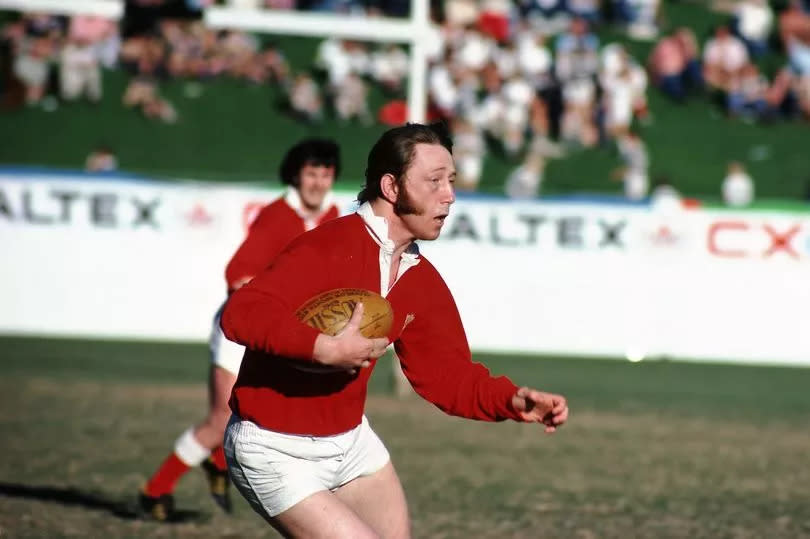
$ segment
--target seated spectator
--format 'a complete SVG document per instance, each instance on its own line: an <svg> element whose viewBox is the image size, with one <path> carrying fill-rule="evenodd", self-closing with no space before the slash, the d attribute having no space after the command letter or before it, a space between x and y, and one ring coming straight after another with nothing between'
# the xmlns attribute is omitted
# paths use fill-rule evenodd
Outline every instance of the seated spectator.
<svg viewBox="0 0 810 539"><path fill-rule="evenodd" d="M452 68L452 56L448 53L443 62L438 62L434 64L429 68L428 77L428 94L431 104L437 111L440 116L446 119L452 118L455 114L459 103L459 93L456 80Z"/></svg>
<svg viewBox="0 0 810 539"><path fill-rule="evenodd" d="M659 215L668 215L672 216L684 208L684 202L682 196L672 183L670 179L667 175L659 175L654 180L652 189L649 198L651 209Z"/></svg>
<svg viewBox="0 0 810 539"><path fill-rule="evenodd" d="M491 63L494 67L498 77L504 80L510 78L518 73L520 69L518 50L517 45L519 38L521 32L516 35L515 40L509 40L501 44L493 49Z"/></svg>
<svg viewBox="0 0 810 539"><path fill-rule="evenodd" d="M84 96L92 102L97 104L102 98L102 85L101 70L96 48L93 43L81 37L72 37L62 49L60 56L60 63L59 68L61 96L65 101L72 101Z"/></svg>
<svg viewBox="0 0 810 539"><path fill-rule="evenodd" d="M796 98L798 107L804 118L810 120L810 75L795 76L795 74L792 78L792 91Z"/></svg>
<svg viewBox="0 0 810 539"><path fill-rule="evenodd" d="M13 73L18 78L25 88L25 102L30 105L38 104L46 94L49 71L49 64L55 50L55 43L48 37L25 36L22 40L16 53L13 65Z"/></svg>
<svg viewBox="0 0 810 539"><path fill-rule="evenodd" d="M589 31L588 22L581 18L575 18L571 22L567 31L559 35L555 44L555 53L557 65L556 69L558 78L565 80L569 78L595 74L598 68L598 58L599 40L597 36Z"/></svg>
<svg viewBox="0 0 810 539"><path fill-rule="evenodd" d="M749 62L748 53L742 41L731 34L727 25L721 25L716 30L713 38L706 43L703 56L703 77L710 86L723 92L728 92L730 87L739 76L742 70Z"/></svg>
<svg viewBox="0 0 810 539"><path fill-rule="evenodd" d="M552 70L553 60L551 53L545 45L545 37L538 32L527 29L516 36L515 52L518 69L536 89L541 90L553 84L553 74Z"/></svg>
<svg viewBox="0 0 810 539"><path fill-rule="evenodd" d="M274 42L265 48L259 55L260 59L267 71L270 81L280 86L285 87L290 83L290 70L289 65L285 56L278 46Z"/></svg>
<svg viewBox="0 0 810 539"><path fill-rule="evenodd" d="M133 78L126 89L122 99L125 106L140 109L143 114L148 118L153 119L159 119L167 123L173 123L177 121L178 117L176 111L169 101L164 99L158 94L156 81L147 75L140 75Z"/></svg>
<svg viewBox="0 0 810 539"><path fill-rule="evenodd" d="M765 99L768 104L769 115L765 119L773 119L779 115L787 117L793 117L800 110L799 105L798 98L801 92L797 85L797 78L788 67L779 70L767 90L765 95Z"/></svg>
<svg viewBox="0 0 810 539"><path fill-rule="evenodd" d="M118 166L118 161L113 151L109 146L102 144L92 151L87 157L85 163L85 171L90 172L111 172L117 170Z"/></svg>
<svg viewBox="0 0 810 539"><path fill-rule="evenodd" d="M600 73L600 83L603 90L602 100L603 104L605 129L609 135L615 138L621 136L629 130L634 117L645 118L647 113L646 91L647 77L643 69L634 62L621 45L613 44L604 47L602 57L603 61Z"/></svg>
<svg viewBox="0 0 810 539"><path fill-rule="evenodd" d="M90 15L79 15L71 18L68 30L68 38L92 44L96 51L96 56L103 67L111 70L117 63L121 41L116 23L112 20L103 17Z"/></svg>
<svg viewBox="0 0 810 539"><path fill-rule="evenodd" d="M780 37L788 55L788 59L792 70L797 76L810 76L810 14L805 12L799 0L791 0L787 9L779 16L779 27Z"/></svg>
<svg viewBox="0 0 810 539"><path fill-rule="evenodd" d="M370 113L367 100L368 90L366 84L359 75L352 73L343 79L339 86L333 89L333 105L339 119L344 122L356 119L360 120L365 125L371 124L373 120Z"/></svg>
<svg viewBox="0 0 810 539"><path fill-rule="evenodd" d="M560 128L560 134L562 141L572 144L591 148L599 142L599 132L595 123L596 87L592 78L582 78L569 79L562 88L563 110Z"/></svg>
<svg viewBox="0 0 810 539"><path fill-rule="evenodd" d="M722 195L724 203L728 206L735 207L742 207L750 205L753 201L754 195L754 186L752 178L748 175L742 164L738 162L731 162L728 166L726 175L722 183Z"/></svg>
<svg viewBox="0 0 810 539"><path fill-rule="evenodd" d="M564 13L566 12L566 8L564 0L526 0L519 3L523 13L530 16L535 15L549 19Z"/></svg>
<svg viewBox="0 0 810 539"><path fill-rule="evenodd" d="M25 13L22 18L25 28L26 35L33 37L46 37L56 41L64 35L63 19L55 15L42 12L36 13Z"/></svg>
<svg viewBox="0 0 810 539"><path fill-rule="evenodd" d="M652 40L658 36L658 29L656 21L660 4L660 0L613 0L613 5L615 17L618 21L624 25L629 36L635 39L644 40Z"/></svg>
<svg viewBox="0 0 810 539"><path fill-rule="evenodd" d="M569 18L565 8L565 0L519 0L519 6L521 14L533 29L543 35L547 36L559 33L567 27Z"/></svg>
<svg viewBox="0 0 810 539"><path fill-rule="evenodd" d="M350 64L348 56L344 51L344 45L342 40L335 38L328 38L320 43L317 48L314 63L316 68L326 74L327 84L330 86L338 84L350 71Z"/></svg>
<svg viewBox="0 0 810 539"><path fill-rule="evenodd" d="M555 44L556 60L555 68L556 78L560 81L563 107L560 122L560 135L563 140L590 147L598 142L598 131L594 122L596 90L594 79L598 71L599 62L598 53L599 39L588 30L587 22L579 17L571 21L568 32L560 35Z"/></svg>
<svg viewBox="0 0 810 539"><path fill-rule="evenodd" d="M586 21L592 26L598 24L600 20L600 0L567 0L565 5L567 11L571 17L584 19Z"/></svg>
<svg viewBox="0 0 810 539"><path fill-rule="evenodd" d="M647 61L647 65L653 84L672 99L680 102L687 96L687 80L688 75L687 60L680 42L676 34L672 34L659 40L652 50Z"/></svg>
<svg viewBox="0 0 810 539"><path fill-rule="evenodd" d="M762 118L769 112L768 93L769 84L767 79L761 74L755 64L749 62L741 70L738 77L731 81L726 95L728 112L730 116L737 116L747 119L757 120Z"/></svg>
<svg viewBox="0 0 810 539"><path fill-rule="evenodd" d="M524 138L528 125L531 104L535 96L534 90L524 77L516 75L502 83L501 94L504 107L504 115L502 119L501 138L507 153L511 156L516 155L523 147L525 142Z"/></svg>
<svg viewBox="0 0 810 539"><path fill-rule="evenodd" d="M469 27L462 35L455 51L454 59L459 64L462 69L478 72L484 69L487 63L491 61L495 45L494 41L477 30Z"/></svg>
<svg viewBox="0 0 810 539"><path fill-rule="evenodd" d="M322 101L319 88L313 79L307 73L300 73L295 78L290 91L290 106L294 114L305 122L316 122L322 119Z"/></svg>
<svg viewBox="0 0 810 539"><path fill-rule="evenodd" d="M630 200L637 201L646 197L649 189L649 157L644 143L637 133L629 131L617 140L617 147L624 165L613 172L613 178L623 182L625 197Z"/></svg>
<svg viewBox="0 0 810 539"><path fill-rule="evenodd" d="M768 51L768 41L773 25L773 12L767 0L740 0L734 10L735 20L733 25L736 35L742 39L746 46L750 55L755 58L760 57Z"/></svg>
<svg viewBox="0 0 810 539"><path fill-rule="evenodd" d="M483 160L486 150L485 142L481 130L465 117L457 117L452 121L453 153L457 169L456 188L460 191L475 191L479 183L483 167Z"/></svg>
<svg viewBox="0 0 810 539"><path fill-rule="evenodd" d="M370 74L373 80L380 85L388 94L400 94L403 88L403 83L408 74L409 64L408 55L402 48L395 44L389 44L373 52L370 57Z"/></svg>
<svg viewBox="0 0 810 539"><path fill-rule="evenodd" d="M505 182L505 191L507 196L511 198L518 199L533 198L538 196L542 182L545 165L545 160L542 156L529 151L523 163L512 171L508 176Z"/></svg>

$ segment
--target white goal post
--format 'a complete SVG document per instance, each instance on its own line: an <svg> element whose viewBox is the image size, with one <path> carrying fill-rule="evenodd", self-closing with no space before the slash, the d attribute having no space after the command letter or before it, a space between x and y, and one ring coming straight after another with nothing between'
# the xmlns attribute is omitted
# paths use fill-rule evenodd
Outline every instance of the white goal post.
<svg viewBox="0 0 810 539"><path fill-rule="evenodd" d="M426 118L427 96L426 80L429 47L438 39L436 30L430 22L429 13L429 0L411 0L411 14L409 19L340 15L264 9L248 9L223 6L212 6L204 9L204 21L208 27L240 29L256 32L326 38L331 37L373 42L393 42L408 45L410 50L408 93L408 121L423 123ZM118 19L123 16L124 0L0 0L0 9L16 10L30 12L45 12L64 15L89 14Z"/></svg>

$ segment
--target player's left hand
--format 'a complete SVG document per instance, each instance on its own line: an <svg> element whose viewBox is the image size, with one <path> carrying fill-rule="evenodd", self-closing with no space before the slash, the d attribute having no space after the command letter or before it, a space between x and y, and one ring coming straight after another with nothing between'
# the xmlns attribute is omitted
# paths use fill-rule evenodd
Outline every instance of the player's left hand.
<svg viewBox="0 0 810 539"><path fill-rule="evenodd" d="M546 433L552 433L567 420L569 412L566 399L560 395L543 392L526 387L520 387L512 397L512 406L525 422L544 423Z"/></svg>

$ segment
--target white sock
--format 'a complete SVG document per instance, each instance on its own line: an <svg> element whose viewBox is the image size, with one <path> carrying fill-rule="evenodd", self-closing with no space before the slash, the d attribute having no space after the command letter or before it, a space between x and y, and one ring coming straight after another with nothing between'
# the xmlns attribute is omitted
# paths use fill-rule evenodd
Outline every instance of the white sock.
<svg viewBox="0 0 810 539"><path fill-rule="evenodd" d="M198 442L193 433L194 427L190 427L175 441L174 451L178 458L188 466L191 467L199 466L210 454L210 450L204 447Z"/></svg>

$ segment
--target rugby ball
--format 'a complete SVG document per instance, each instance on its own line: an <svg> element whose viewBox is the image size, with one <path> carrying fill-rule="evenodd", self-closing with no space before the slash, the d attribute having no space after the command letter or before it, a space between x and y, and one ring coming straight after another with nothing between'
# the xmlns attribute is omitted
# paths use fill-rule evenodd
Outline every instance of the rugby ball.
<svg viewBox="0 0 810 539"><path fill-rule="evenodd" d="M353 288L338 288L321 293L306 301L295 313L298 319L321 332L331 336L335 335L343 329L350 319L357 304L363 302L364 311L360 326L360 333L367 338L381 338L387 336L393 321L393 311L389 302L382 296L369 290Z"/></svg>

